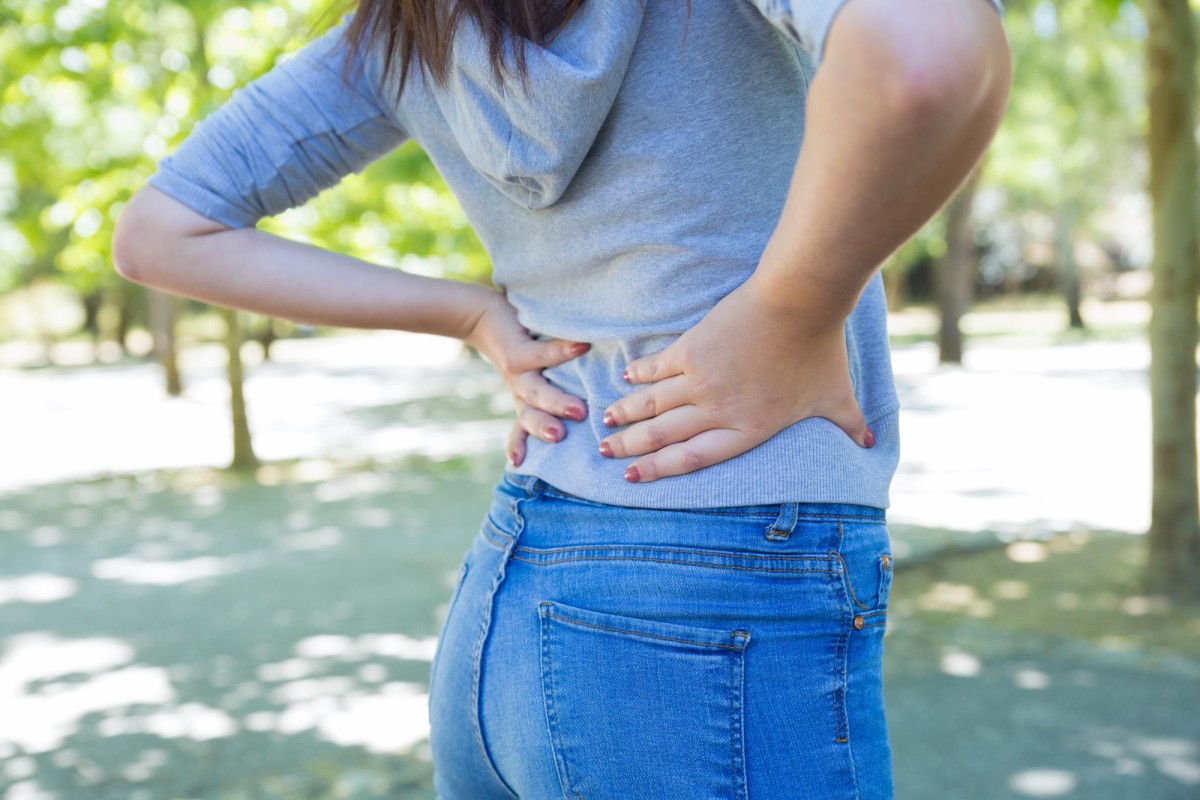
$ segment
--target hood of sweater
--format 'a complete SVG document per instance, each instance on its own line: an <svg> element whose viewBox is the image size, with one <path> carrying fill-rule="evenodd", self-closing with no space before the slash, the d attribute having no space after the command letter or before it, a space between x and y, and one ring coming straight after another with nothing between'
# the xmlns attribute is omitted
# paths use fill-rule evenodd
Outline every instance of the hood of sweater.
<svg viewBox="0 0 1200 800"><path fill-rule="evenodd" d="M517 76L515 51L510 41L505 43L504 58L508 69L503 87L495 82L485 37L473 17L465 13L455 35L448 83L441 88L425 81L470 164L511 201L534 211L555 203L567 189L603 126L624 78L645 14L640 0L588 0L545 46L524 43L529 82L525 88Z"/></svg>

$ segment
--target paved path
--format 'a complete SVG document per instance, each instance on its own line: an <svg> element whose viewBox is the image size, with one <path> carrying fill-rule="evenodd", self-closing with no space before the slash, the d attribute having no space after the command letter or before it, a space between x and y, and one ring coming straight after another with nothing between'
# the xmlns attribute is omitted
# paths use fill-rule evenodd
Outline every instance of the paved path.
<svg viewBox="0 0 1200 800"><path fill-rule="evenodd" d="M1024 535L1083 526L1141 532L1148 526L1150 460L1147 344L1139 340L1044 347L981 341L971 343L963 367L939 367L931 343L894 347L894 364L901 401L901 466L894 481L890 517L895 524ZM486 362L464 358L457 341L396 332L277 342L271 363L248 367L247 393L256 450L263 459L326 458L349 461L419 452L434 455L502 451L512 402ZM230 455L222 352L208 346L189 351L183 361L187 394L174 400L163 396L157 366L139 365L0 372L0 437L6 456L0 460L0 490L109 473L122 474L157 468L223 464Z"/></svg>
<svg viewBox="0 0 1200 800"><path fill-rule="evenodd" d="M424 708L429 661L459 555L473 533L497 470L510 406L491 370L446 340L400 333L279 342L273 363L250 367L248 389L257 450L265 460L301 459L256 487L193 470L153 473L154 468L220 465L229 457L221 351L206 347L187 353L185 399L163 398L156 368L144 365L1 372L0 551L0 796L7 800L144 800L375 797L431 799ZM902 462L890 511L898 554L910 563L945 549L1083 526L1139 533L1147 523L1149 476L1147 348L1139 341L1037 347L982 341L973 344L963 368L937 368L931 346L897 346L893 352L902 405ZM1041 797L1186 800L1200 796L1200 665L1113 657L1028 638L1003 639L984 630L971 657L956 639L894 649L887 676L900 799L981 800ZM442 466L405 464L404 454L448 455L470 455ZM393 465L363 471L364 458Z"/></svg>

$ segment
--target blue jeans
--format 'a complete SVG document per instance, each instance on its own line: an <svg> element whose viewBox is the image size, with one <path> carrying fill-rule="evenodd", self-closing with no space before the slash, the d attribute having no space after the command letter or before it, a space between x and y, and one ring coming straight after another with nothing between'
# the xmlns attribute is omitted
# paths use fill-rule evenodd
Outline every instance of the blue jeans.
<svg viewBox="0 0 1200 800"><path fill-rule="evenodd" d="M431 749L438 800L700 800L827 800L892 798L891 752L884 713L881 666L887 603L893 568L884 509L849 504L793 503L692 510L639 509L600 504L563 493L539 478L505 472L472 547L465 554L432 667L430 691Z"/></svg>

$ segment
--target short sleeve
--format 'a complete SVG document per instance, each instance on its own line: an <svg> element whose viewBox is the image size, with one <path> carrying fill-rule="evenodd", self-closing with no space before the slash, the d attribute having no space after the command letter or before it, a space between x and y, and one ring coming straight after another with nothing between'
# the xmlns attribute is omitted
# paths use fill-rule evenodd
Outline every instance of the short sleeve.
<svg viewBox="0 0 1200 800"><path fill-rule="evenodd" d="M821 60L830 28L837 13L850 0L750 0L768 21L812 55L815 63ZM1003 16L1003 7L1000 0L983 0L991 5Z"/></svg>
<svg viewBox="0 0 1200 800"><path fill-rule="evenodd" d="M351 68L349 84L342 84L341 71L348 42L344 35L354 11L349 13L331 30L296 51L255 80L235 90L227 102L198 122L174 152L161 159L147 182L205 216L232 228L253 227L262 217L273 216L303 203L402 144L408 138L381 94L378 59L369 58Z"/></svg>

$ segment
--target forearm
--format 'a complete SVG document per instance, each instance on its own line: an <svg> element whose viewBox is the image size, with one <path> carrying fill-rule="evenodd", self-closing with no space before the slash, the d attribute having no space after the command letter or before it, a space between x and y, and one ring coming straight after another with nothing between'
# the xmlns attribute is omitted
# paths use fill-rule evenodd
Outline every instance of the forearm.
<svg viewBox="0 0 1200 800"><path fill-rule="evenodd" d="M852 310L864 286L884 259L927 221L953 193L977 163L1000 122L1009 84L1009 54L997 13L982 0L852 0L841 10L831 29L823 63L814 79L808 101L805 139L780 219L753 277L771 303L796 318L824 326L839 325Z"/></svg>
<svg viewBox="0 0 1200 800"><path fill-rule="evenodd" d="M119 223L113 247L119 271L130 280L174 294L304 323L351 328L394 329L464 338L496 292L478 285L414 275L274 235L254 228L229 229L216 223L204 224L201 217L168 199L156 198L156 203L169 205L169 211L130 212L133 222ZM152 186L142 191L157 193Z"/></svg>

